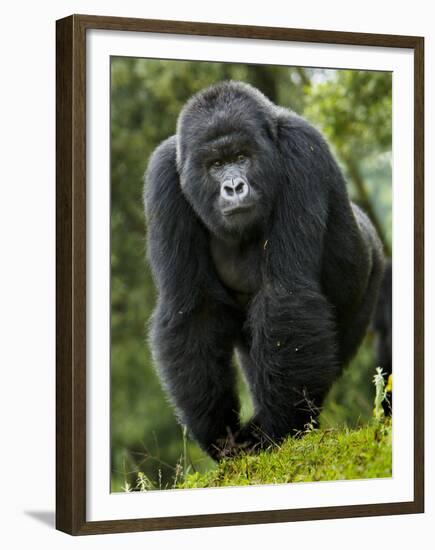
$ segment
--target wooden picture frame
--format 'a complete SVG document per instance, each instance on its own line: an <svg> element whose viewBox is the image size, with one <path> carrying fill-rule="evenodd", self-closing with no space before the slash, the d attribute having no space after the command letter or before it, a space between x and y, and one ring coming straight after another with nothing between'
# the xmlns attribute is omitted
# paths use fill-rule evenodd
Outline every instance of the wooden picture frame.
<svg viewBox="0 0 435 550"><path fill-rule="evenodd" d="M56 124L57 259L56 263L57 321L56 344L57 351L56 386L56 528L74 535L266 523L398 514L422 513L424 509L424 371L423 367L424 267L423 237L424 103L424 39L420 37L218 24L76 15L57 20L56 35ZM100 521L87 521L86 511L86 269L86 32L92 29L250 39L411 49L414 61L414 272L414 480L414 499L408 502L401 502L230 513Z"/></svg>

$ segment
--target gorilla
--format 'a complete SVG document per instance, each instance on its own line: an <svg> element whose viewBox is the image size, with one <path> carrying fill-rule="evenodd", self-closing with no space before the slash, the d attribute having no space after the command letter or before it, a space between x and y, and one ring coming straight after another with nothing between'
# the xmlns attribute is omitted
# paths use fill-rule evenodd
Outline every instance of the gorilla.
<svg viewBox="0 0 435 550"><path fill-rule="evenodd" d="M150 345L160 378L180 421L204 450L215 459L264 448L282 441L286 436L301 433L308 422L316 419L327 391L359 347L373 312L385 263L379 238L367 216L349 200L345 180L324 139L305 119L274 104L258 90L241 82L221 82L195 94L185 105L178 118L176 134L159 145L152 155L146 172L144 197L147 226L147 251L158 296L150 327ZM235 368L231 360L235 352L251 391L255 414L244 426L240 422Z"/></svg>

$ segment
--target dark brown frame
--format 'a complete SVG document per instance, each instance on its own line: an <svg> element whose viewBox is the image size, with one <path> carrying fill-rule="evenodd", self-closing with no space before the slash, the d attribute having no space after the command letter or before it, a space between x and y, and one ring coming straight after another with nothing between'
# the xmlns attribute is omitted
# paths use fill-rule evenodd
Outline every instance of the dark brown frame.
<svg viewBox="0 0 435 550"><path fill-rule="evenodd" d="M56 347L57 351L56 384L56 528L74 535L266 523L398 514L421 513L424 509L424 361L423 353L424 293L423 183L424 169L424 41L421 37L280 28L78 15L72 15L56 22L56 165L57 253L56 268L57 316ZM88 522L86 518L86 169L86 33L87 29L100 29L243 38L402 48L412 49L414 53L414 123L415 263L414 267L415 281L414 434L414 500L409 502L282 510Z"/></svg>

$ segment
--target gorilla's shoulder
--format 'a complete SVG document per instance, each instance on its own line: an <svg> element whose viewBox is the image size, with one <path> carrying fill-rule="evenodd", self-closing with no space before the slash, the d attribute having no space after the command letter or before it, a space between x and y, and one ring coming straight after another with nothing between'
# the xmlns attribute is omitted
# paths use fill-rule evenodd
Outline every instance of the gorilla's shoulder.
<svg viewBox="0 0 435 550"><path fill-rule="evenodd" d="M176 154L176 134L168 138L162 142L156 147L151 155L148 165L147 173L145 173L145 178L152 170L161 165L171 164L172 161L175 162Z"/></svg>
<svg viewBox="0 0 435 550"><path fill-rule="evenodd" d="M279 141L288 144L290 143L305 148L315 147L316 151L321 152L329 157L329 146L322 134L314 125L304 118L292 111L280 107L276 107L276 115L278 131Z"/></svg>
<svg viewBox="0 0 435 550"><path fill-rule="evenodd" d="M178 191L178 174L176 162L176 135L173 135L158 145L151 155L144 178L144 193L143 197L146 210L148 210L151 204L158 201L160 197L169 193L171 188Z"/></svg>
<svg viewBox="0 0 435 550"><path fill-rule="evenodd" d="M278 126L281 132L285 134L286 132L293 133L297 132L318 139L323 139L321 132L307 120L293 111L277 106L275 110Z"/></svg>
<svg viewBox="0 0 435 550"><path fill-rule="evenodd" d="M145 173L145 184L146 186L150 184L155 180L160 180L177 176L176 161L176 135L173 135L165 140L157 146L151 155L149 160L147 169Z"/></svg>

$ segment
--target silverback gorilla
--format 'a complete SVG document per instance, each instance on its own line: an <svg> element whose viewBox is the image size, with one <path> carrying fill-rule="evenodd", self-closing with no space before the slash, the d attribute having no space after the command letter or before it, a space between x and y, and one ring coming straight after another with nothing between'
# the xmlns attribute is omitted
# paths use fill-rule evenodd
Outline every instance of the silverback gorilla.
<svg viewBox="0 0 435 550"><path fill-rule="evenodd" d="M178 118L176 134L159 145L151 157L146 175L145 206L148 230L147 241L148 256L158 294L158 302L152 318L150 340L159 375L181 421L204 450L216 459L235 454L240 448L248 451L265 447L303 429L316 416L328 390L357 349L363 337L374 308L383 271L383 253L375 230L366 215L349 200L344 178L324 139L307 121L268 100L262 93L247 84L229 81L212 86L191 97ZM240 425L236 377L232 361L234 349L248 381L256 414L246 425Z"/></svg>

